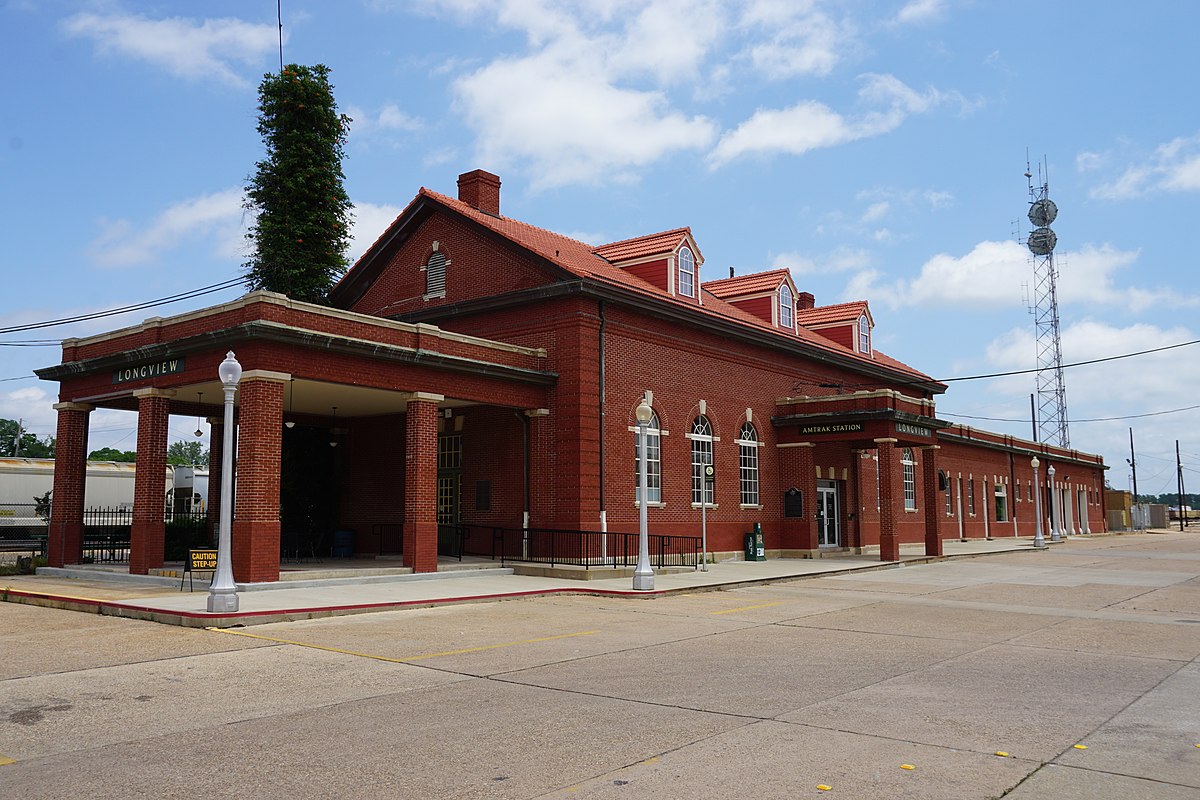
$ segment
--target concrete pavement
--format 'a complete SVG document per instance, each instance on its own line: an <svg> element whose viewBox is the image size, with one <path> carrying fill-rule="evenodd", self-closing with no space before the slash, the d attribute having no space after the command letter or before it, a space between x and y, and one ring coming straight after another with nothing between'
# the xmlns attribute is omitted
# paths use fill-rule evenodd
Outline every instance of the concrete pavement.
<svg viewBox="0 0 1200 800"><path fill-rule="evenodd" d="M249 585L239 592L239 612L232 614L207 613L207 581L196 581L197 591L180 591L179 579L131 575L117 567L41 568L36 576L0 578L0 590L8 600L193 627L231 627L455 603L496 601L536 596L583 594L597 596L654 597L800 579L821 575L889 569L931 562L920 545L905 545L899 562L881 562L877 554L841 555L816 559L772 559L761 562L727 561L709 565L707 570L664 571L657 575L654 592L633 592L630 577L601 578L609 569L594 569L588 580L515 574L512 568L499 568L492 561L471 565L478 569L462 569L462 564L447 561L436 574L385 574L370 561L365 569L337 569L335 560L292 571L277 583ZM967 558L1034 549L1030 538L1003 537L990 540L945 541L943 559Z"/></svg>

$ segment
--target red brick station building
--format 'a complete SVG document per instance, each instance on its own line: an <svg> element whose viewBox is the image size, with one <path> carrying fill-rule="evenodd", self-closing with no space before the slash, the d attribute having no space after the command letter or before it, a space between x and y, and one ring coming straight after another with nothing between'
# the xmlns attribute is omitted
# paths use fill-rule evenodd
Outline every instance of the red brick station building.
<svg viewBox="0 0 1200 800"><path fill-rule="evenodd" d="M784 269L702 281L703 255L689 227L593 246L501 215L499 177L479 169L459 177L457 199L423 188L331 292L328 308L258 291L224 304L63 343L62 363L37 374L60 383L54 499L48 545L52 567L80 561L83 537L83 487L90 412L96 408L136 410L138 460L129 572L145 573L164 564L163 475L170 414L207 418L211 428L209 520L218 520L222 431L219 364L231 349L244 369L237 396L236 485L232 538L234 575L240 583L279 580L282 542L298 527L353 531L356 553L398 555L416 571L435 571L451 525L485 539L492 528L638 532L636 408L645 396L654 410L648 434L648 524L651 535L700 536L703 502L709 554L739 558L745 533L759 523L769 557L814 557L830 551L878 551L882 560L897 560L901 543L923 543L926 554L941 554L943 540L1033 536L1035 525L1033 455L1039 457L1043 516L1055 502L1064 533L1100 532L1105 467L1100 457L948 423L936 417L934 398L947 386L877 350L867 301L818 307ZM711 485L702 476L710 463L716 472ZM1046 475L1055 466L1053 494Z"/></svg>

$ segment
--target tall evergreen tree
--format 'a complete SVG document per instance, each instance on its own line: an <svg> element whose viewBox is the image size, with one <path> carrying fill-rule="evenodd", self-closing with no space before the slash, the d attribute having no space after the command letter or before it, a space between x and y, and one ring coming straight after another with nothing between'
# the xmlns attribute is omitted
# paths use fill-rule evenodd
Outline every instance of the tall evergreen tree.
<svg viewBox="0 0 1200 800"><path fill-rule="evenodd" d="M244 265L250 288L279 292L299 300L324 304L328 291L347 268L346 255L352 206L343 186L344 175L341 166L350 118L339 113L328 79L329 69L322 65L310 67L291 64L278 75L266 74L259 88L259 129L267 156L256 164L256 173L248 182L243 206L258 215L247 236L255 248Z"/></svg>

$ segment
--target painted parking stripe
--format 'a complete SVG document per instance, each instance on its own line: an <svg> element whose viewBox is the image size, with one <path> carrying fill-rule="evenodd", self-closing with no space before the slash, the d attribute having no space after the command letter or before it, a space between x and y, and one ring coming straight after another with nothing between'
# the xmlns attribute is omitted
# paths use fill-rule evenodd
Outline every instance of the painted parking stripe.
<svg viewBox="0 0 1200 800"><path fill-rule="evenodd" d="M319 650L392 663L407 663L441 657L479 652L523 645L597 634L597 630L572 633L459 649L399 658L388 657L298 641L284 639L230 629L205 628L210 631Z"/></svg>
<svg viewBox="0 0 1200 800"><path fill-rule="evenodd" d="M783 604L784 601L777 601L767 603L740 607L731 609L709 612L711 615L720 615L734 613L742 611L764 608L775 606Z"/></svg>
<svg viewBox="0 0 1200 800"><path fill-rule="evenodd" d="M16 763L16 760L0 754L0 766L4 766L9 764Z"/></svg>

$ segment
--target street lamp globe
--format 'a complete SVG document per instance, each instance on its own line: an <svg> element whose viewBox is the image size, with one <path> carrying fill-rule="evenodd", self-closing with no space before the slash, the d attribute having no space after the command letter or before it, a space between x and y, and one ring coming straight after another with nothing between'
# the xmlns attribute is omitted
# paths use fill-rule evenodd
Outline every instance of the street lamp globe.
<svg viewBox="0 0 1200 800"><path fill-rule="evenodd" d="M228 351L225 360L221 362L218 368L218 375L225 388L235 388L240 381L242 373L242 369L240 363L235 359L233 351Z"/></svg>
<svg viewBox="0 0 1200 800"><path fill-rule="evenodd" d="M639 425L648 425L652 419L653 415L653 411L650 405L643 398L635 410L635 416Z"/></svg>

